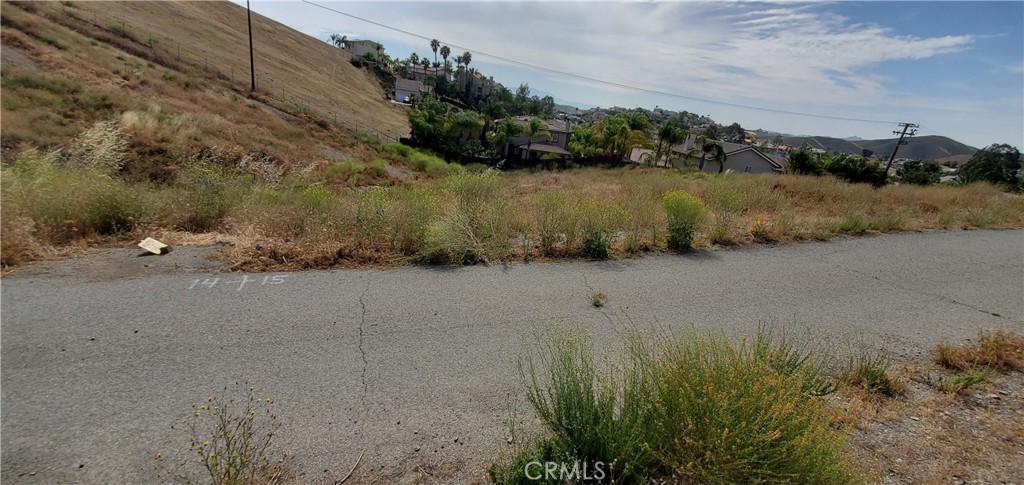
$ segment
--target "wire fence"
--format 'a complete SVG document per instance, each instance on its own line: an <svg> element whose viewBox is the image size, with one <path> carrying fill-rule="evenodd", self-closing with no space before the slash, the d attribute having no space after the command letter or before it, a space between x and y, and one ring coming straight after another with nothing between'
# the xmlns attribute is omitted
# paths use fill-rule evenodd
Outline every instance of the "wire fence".
<svg viewBox="0 0 1024 485"><path fill-rule="evenodd" d="M164 38L115 14L79 11L64 2L52 4L57 11L49 18L90 37L103 36L114 44L135 56L187 75L199 76L225 83L233 90L245 95L249 94L251 77L248 51L240 58L234 58L229 52L219 51L213 55L208 51L193 44ZM358 120L327 97L317 96L295 89L286 82L277 80L268 70L262 70L256 65L256 94L276 101L276 108L292 115L308 116L337 127L374 137L381 142L397 142L405 134L382 131ZM340 59L331 65L303 66L303 70L309 70L331 79L336 79L341 64L348 61ZM391 102L387 96L380 100Z"/></svg>

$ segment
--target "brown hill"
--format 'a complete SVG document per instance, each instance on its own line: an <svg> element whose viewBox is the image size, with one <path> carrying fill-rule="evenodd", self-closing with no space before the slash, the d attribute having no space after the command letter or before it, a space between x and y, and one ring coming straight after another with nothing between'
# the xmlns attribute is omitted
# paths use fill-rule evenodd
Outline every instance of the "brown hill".
<svg viewBox="0 0 1024 485"><path fill-rule="evenodd" d="M248 47L245 9L229 2L2 2L2 145L5 154L24 146L68 147L72 138L100 121L117 121L132 134L132 157L143 160L141 171L160 170L153 165L172 166L183 160L213 154L239 160L257 158L305 168L317 162L352 158L369 163L377 154L359 139L367 135L398 137L409 132L405 110L388 101L376 78L350 64L347 52L253 13L258 90L249 93Z"/></svg>
<svg viewBox="0 0 1024 485"><path fill-rule="evenodd" d="M811 147L821 149L829 152L862 155L864 149L870 150L876 156L883 158L889 157L898 139L858 140L847 140L835 138L818 136L810 137L784 137L785 144L792 146L799 146L806 144ZM901 147L897 157L924 160L934 160L959 156L971 156L977 149L943 136L921 136L911 138L910 143Z"/></svg>
<svg viewBox="0 0 1024 485"><path fill-rule="evenodd" d="M943 136L918 136L910 139L908 144L900 147L897 157L921 160L933 160L962 155L971 156L977 149ZM898 139L883 139L881 140L865 140L857 143L862 147L872 150L877 156L890 155Z"/></svg>
<svg viewBox="0 0 1024 485"><path fill-rule="evenodd" d="M784 138L784 143L789 146L797 147L807 143L808 147L824 150L827 152L835 152L861 155L861 147L853 142L837 138L818 136L813 136L809 137L788 137Z"/></svg>

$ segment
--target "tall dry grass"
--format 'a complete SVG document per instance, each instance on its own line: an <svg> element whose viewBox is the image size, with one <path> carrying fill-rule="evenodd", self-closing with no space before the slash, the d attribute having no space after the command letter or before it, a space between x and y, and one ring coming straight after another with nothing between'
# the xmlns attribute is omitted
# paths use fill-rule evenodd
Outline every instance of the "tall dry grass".
<svg viewBox="0 0 1024 485"><path fill-rule="evenodd" d="M356 188L336 181L338 169L275 172L253 161L247 165L213 150L206 156L186 159L169 184L138 183L73 164L65 155L30 152L4 166L4 216L11 235L26 234L33 239L23 247L59 247L86 236L130 234L136 227L227 233L242 231L271 243L287 242L291 252L328 251L332 258L313 258L321 264L333 265L353 251L377 261L455 264L548 257L623 258L640 251L666 249L672 228L661 197L670 192L689 194L706 207L706 214L686 226L693 231L692 246L698 249L711 246L826 239L835 235L956 228L1024 228L1024 200L985 183L966 186L892 186L875 189L866 185L853 185L828 177L734 174L719 176L645 169L585 169L551 173L456 172L446 176L436 174L409 181L386 178L389 185ZM409 157L432 157L407 148L381 148L389 163L405 164ZM128 134L160 114L155 111L125 123ZM32 251L10 249L23 256L6 258L5 265L31 258Z"/></svg>

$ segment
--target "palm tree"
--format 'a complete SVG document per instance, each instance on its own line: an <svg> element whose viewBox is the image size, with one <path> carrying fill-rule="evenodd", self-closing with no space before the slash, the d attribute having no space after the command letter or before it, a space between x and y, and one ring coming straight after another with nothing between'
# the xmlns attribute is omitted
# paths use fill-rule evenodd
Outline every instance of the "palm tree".
<svg viewBox="0 0 1024 485"><path fill-rule="evenodd" d="M507 117L506 119L494 125L487 135L488 140L492 147L496 149L500 147L504 155L507 155L507 151L508 145L511 139L522 134L522 127Z"/></svg>
<svg viewBox="0 0 1024 485"><path fill-rule="evenodd" d="M430 62L428 58L422 58L420 64L423 66L424 70L424 74L425 76L430 65Z"/></svg>
<svg viewBox="0 0 1024 485"><path fill-rule="evenodd" d="M408 59L411 65L418 65L420 61L418 54L414 52L415 53L411 53Z"/></svg>
<svg viewBox="0 0 1024 485"><path fill-rule="evenodd" d="M434 61L436 64L437 60L437 54L440 46L440 42L436 39L432 39L430 42L430 46L434 54Z"/></svg>
<svg viewBox="0 0 1024 485"><path fill-rule="evenodd" d="M378 63L381 59L381 52L383 48L383 45L379 43L375 43L375 48L377 53L377 57Z"/></svg>
<svg viewBox="0 0 1024 485"><path fill-rule="evenodd" d="M687 138L689 134L685 129L680 126L677 118L673 117L668 119L658 130L658 144L655 153L656 157L656 161L661 158L665 158L667 167L667 158L663 152L663 144L665 144L665 152L670 151L672 146L682 142Z"/></svg>
<svg viewBox="0 0 1024 485"><path fill-rule="evenodd" d="M468 67L472 59L472 57L471 53L467 51L463 53L462 58L463 56L463 64L467 67Z"/></svg>
<svg viewBox="0 0 1024 485"><path fill-rule="evenodd" d="M440 48L440 53L446 67L446 75L450 66L448 63L448 58L451 52L450 48L445 45Z"/></svg>
<svg viewBox="0 0 1024 485"><path fill-rule="evenodd" d="M690 156L700 153L701 157L698 169L702 171L709 156L712 161L720 162L720 167L719 174L724 170L724 164L726 157L725 152L722 146L717 140L701 135L695 141L696 147L687 155Z"/></svg>
<svg viewBox="0 0 1024 485"><path fill-rule="evenodd" d="M347 47L347 35L343 35L339 36L338 34L331 34L330 39L331 43L332 43L337 47L343 49Z"/></svg>
<svg viewBox="0 0 1024 485"><path fill-rule="evenodd" d="M543 138L546 140L550 140L551 136L544 123L540 118L531 118L529 122L522 130L522 135L527 138L527 143L526 158L529 159L532 145L532 140L535 138Z"/></svg>

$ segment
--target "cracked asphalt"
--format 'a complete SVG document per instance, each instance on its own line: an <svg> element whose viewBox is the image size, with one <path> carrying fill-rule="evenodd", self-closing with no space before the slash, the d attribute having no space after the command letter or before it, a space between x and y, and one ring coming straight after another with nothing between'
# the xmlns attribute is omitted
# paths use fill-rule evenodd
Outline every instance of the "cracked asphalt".
<svg viewBox="0 0 1024 485"><path fill-rule="evenodd" d="M890 235L776 247L760 247L685 255L652 255L634 260L455 268L323 271L276 274L173 274L101 281L67 272L5 277L2 282L0 420L2 443L0 478L4 483L134 483L155 481L153 454L173 455L187 450L186 435L173 427L189 410L189 401L202 399L236 380L246 380L273 398L283 427L276 444L294 454L308 481L341 478L363 452L363 470L395 467L400 460L489 461L503 446L509 396L516 388L512 363L535 330L579 326L591 328L598 342L612 344L627 326L690 325L737 335L752 333L763 320L804 328L840 344L866 344L899 359L923 359L936 342L964 342L983 329L1024 329L1024 231L953 231ZM594 290L608 295L604 309L590 305Z"/></svg>

